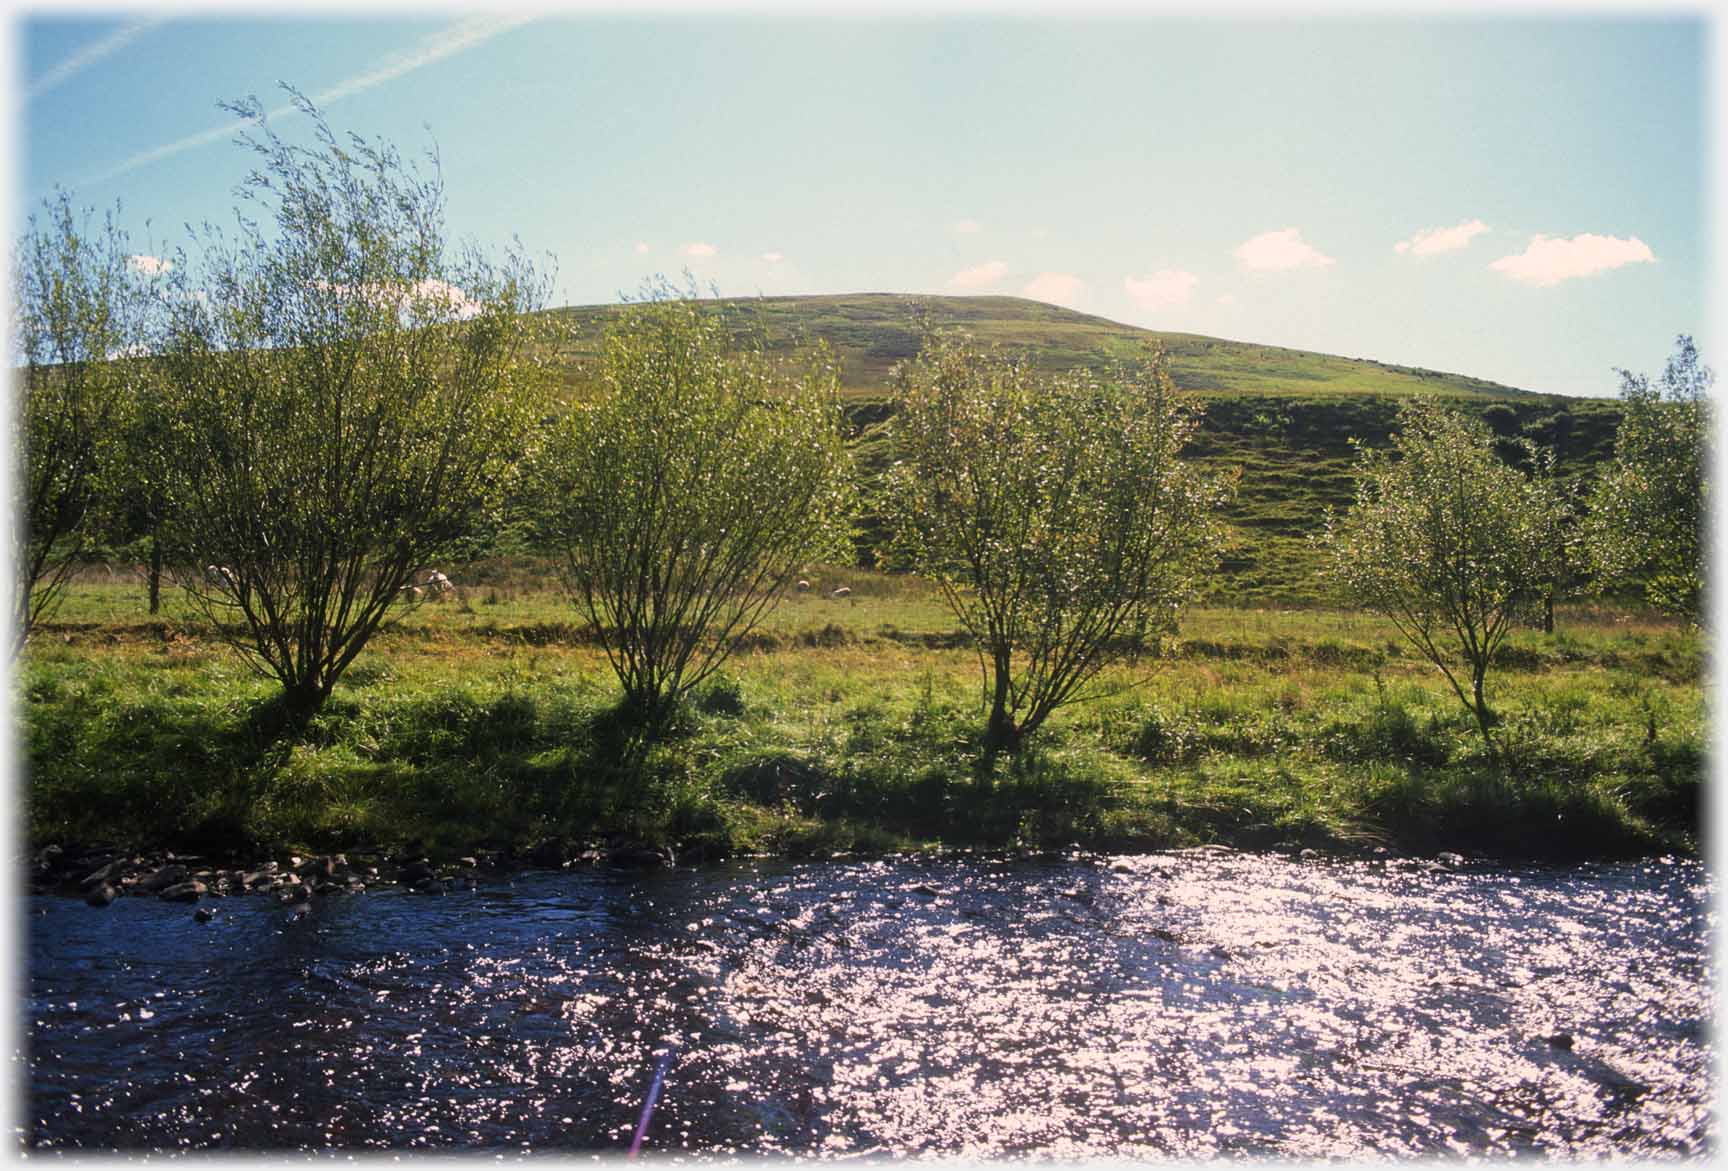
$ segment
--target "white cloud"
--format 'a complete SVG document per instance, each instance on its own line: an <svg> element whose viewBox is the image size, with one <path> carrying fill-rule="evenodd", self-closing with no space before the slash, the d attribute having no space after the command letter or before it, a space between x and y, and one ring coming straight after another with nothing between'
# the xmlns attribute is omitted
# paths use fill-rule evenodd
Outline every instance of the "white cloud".
<svg viewBox="0 0 1728 1171"><path fill-rule="evenodd" d="M1636 263L1653 263L1656 259L1650 248L1636 236L1627 239L1585 233L1569 238L1534 235L1523 252L1505 256L1488 266L1515 281L1543 287Z"/></svg>
<svg viewBox="0 0 1728 1171"><path fill-rule="evenodd" d="M956 272L948 281L949 287L966 290L985 288L998 282L1009 271L1009 267L1005 262L997 260L988 262Z"/></svg>
<svg viewBox="0 0 1728 1171"><path fill-rule="evenodd" d="M983 225L978 221L971 219L962 219L953 223L952 230L958 234L976 234L983 231Z"/></svg>
<svg viewBox="0 0 1728 1171"><path fill-rule="evenodd" d="M89 45L64 60L44 74L25 91L24 98L26 103L70 80L74 76L116 52L153 26L162 23L167 18L157 16L135 20L124 25L106 37Z"/></svg>
<svg viewBox="0 0 1728 1171"><path fill-rule="evenodd" d="M1034 277L1021 290L1022 296L1044 302L1071 306L1083 299L1086 285L1082 279L1072 274L1053 272L1043 272Z"/></svg>
<svg viewBox="0 0 1728 1171"><path fill-rule="evenodd" d="M648 253L651 250L649 244L645 242L637 242L634 247L635 253L639 255Z"/></svg>
<svg viewBox="0 0 1728 1171"><path fill-rule="evenodd" d="M1142 311L1154 311L1188 302L1198 281L1197 275L1183 270L1163 269L1144 277L1125 277L1123 281L1124 289Z"/></svg>
<svg viewBox="0 0 1728 1171"><path fill-rule="evenodd" d="M424 302L436 306L441 302L445 308L453 310L459 318L465 319L478 315L481 311L481 305L475 301L460 287L440 279L422 279L412 286L409 297L403 299Z"/></svg>
<svg viewBox="0 0 1728 1171"><path fill-rule="evenodd" d="M410 285L370 282L356 286L322 279L311 280L310 286L321 291L332 291L340 298L357 297L379 308L393 308L406 315L422 309L433 313L450 312L458 319L465 320L478 315L483 307L457 285L437 278L424 278Z"/></svg>
<svg viewBox="0 0 1728 1171"><path fill-rule="evenodd" d="M1299 229L1293 227L1263 233L1244 242L1232 252L1244 268L1259 271L1282 271L1305 267L1324 267L1334 263L1333 259L1323 254L1303 240Z"/></svg>
<svg viewBox="0 0 1728 1171"><path fill-rule="evenodd" d="M373 66L310 97L313 104L323 106L364 91L481 44L534 18L525 14L502 17L480 16L458 21L399 52L384 57ZM89 183L104 181L194 148L230 138L252 125L248 119L238 119L133 155L110 170L83 181ZM299 112L293 103L286 103L265 113L266 118L281 120Z"/></svg>
<svg viewBox="0 0 1728 1171"><path fill-rule="evenodd" d="M142 254L128 256L128 264L134 271L147 276L157 276L172 270L174 266L172 262L158 257Z"/></svg>
<svg viewBox="0 0 1728 1171"><path fill-rule="evenodd" d="M684 245L680 250L682 254L688 257L711 257L717 254L717 248L712 244L701 242L692 242Z"/></svg>
<svg viewBox="0 0 1728 1171"><path fill-rule="evenodd" d="M760 259L771 264L777 264L784 260L784 254L778 251L769 251L761 254Z"/></svg>
<svg viewBox="0 0 1728 1171"><path fill-rule="evenodd" d="M1402 254L1407 252L1417 256L1427 256L1461 249L1467 246L1474 237L1487 231L1487 226L1479 218L1451 227L1419 230L1409 239L1394 244L1395 251Z"/></svg>

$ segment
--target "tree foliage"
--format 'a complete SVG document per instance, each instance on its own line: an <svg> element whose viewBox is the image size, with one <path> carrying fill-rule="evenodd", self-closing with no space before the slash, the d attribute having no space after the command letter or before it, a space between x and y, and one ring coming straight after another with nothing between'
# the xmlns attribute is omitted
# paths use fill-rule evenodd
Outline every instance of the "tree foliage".
<svg viewBox="0 0 1728 1171"><path fill-rule="evenodd" d="M836 393L837 372L823 351L804 368L772 360L759 348L736 342L724 318L693 301L663 298L630 308L607 332L600 361L601 394L574 408L548 449L546 463L550 526L571 592L598 632L633 718L650 732L664 725L681 697L713 673L781 598L807 561L844 553L854 495Z"/></svg>
<svg viewBox="0 0 1728 1171"><path fill-rule="evenodd" d="M1614 461L1599 480L1589 502L1588 545L1599 580L1611 589L1639 583L1650 604L1697 624L1701 614L1704 585L1703 557L1709 434L1709 390L1715 374L1701 362L1691 337L1681 336L1660 378L1653 382L1644 375L1620 369L1623 416L1616 438Z"/></svg>
<svg viewBox="0 0 1728 1171"><path fill-rule="evenodd" d="M988 765L999 750L1015 751L1056 709L1084 698L1104 666L1174 627L1178 608L1194 594L1223 544L1219 511L1232 487L1177 458L1198 419L1182 405L1160 355L1107 379L1079 370L1055 377L1037 374L1025 363L984 352L962 336L937 335L896 372L897 399L889 430L896 459L886 479L887 508L897 556L937 582L952 612L976 641L990 709L985 738Z"/></svg>
<svg viewBox="0 0 1728 1171"><path fill-rule="evenodd" d="M139 354L148 341L151 298L112 214L96 229L62 191L42 205L40 221L34 214L14 253L14 336L16 349L14 423L18 463L14 483L14 653L57 604L89 533L88 519L114 476L116 446L145 366Z"/></svg>
<svg viewBox="0 0 1728 1171"><path fill-rule="evenodd" d="M1329 551L1328 576L1357 603L1383 614L1443 673L1463 705L1473 714L1488 750L1494 750L1484 682L1495 654L1517 621L1535 618L1563 571L1563 552L1554 536L1563 530L1564 503L1537 450L1530 471L1516 470L1498 457L1489 428L1432 402L1419 400L1404 407L1390 449L1359 449L1357 498L1346 516L1328 515L1324 539ZM1468 692L1453 664L1461 662L1469 681Z"/></svg>
<svg viewBox="0 0 1728 1171"><path fill-rule="evenodd" d="M410 575L444 550L506 486L541 411L535 381L524 364L525 315L543 300L542 283L520 253L495 263L473 247L455 248L445 240L443 193L435 155L427 175L385 143L335 135L311 104L297 99L315 126L312 145L291 145L269 127L256 100L235 108L252 122L246 141L259 159L240 196L266 223L240 214L234 239L208 226L196 235L197 264L182 256L173 274L164 360L163 467L172 473L170 534L186 590L248 659L282 684L288 713L301 719L316 711L380 624L402 603Z"/></svg>

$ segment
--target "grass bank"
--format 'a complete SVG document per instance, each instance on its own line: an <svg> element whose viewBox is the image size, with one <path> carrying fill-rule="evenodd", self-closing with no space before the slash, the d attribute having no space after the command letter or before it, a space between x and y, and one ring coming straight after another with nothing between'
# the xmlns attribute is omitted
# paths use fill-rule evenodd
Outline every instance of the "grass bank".
<svg viewBox="0 0 1728 1171"><path fill-rule="evenodd" d="M30 844L98 842L225 852L390 848L419 839L433 855L563 844L666 843L693 857L753 851L796 855L948 845L1150 849L1215 842L1258 848L1445 850L1512 858L1602 857L1697 848L1705 736L1701 640L1646 616L1582 609L1561 613L1558 634L1520 633L1490 683L1503 751L1492 760L1442 680L1372 617L1327 611L1199 610L1185 619L1182 642L1108 677L1109 696L1060 715L1033 749L986 779L976 769L982 714L975 657L934 596L907 579L833 570L783 607L746 652L696 696L672 737L640 746L616 720L614 684L599 651L567 605L521 566L470 567L461 603L421 608L379 639L350 672L323 714L293 743L265 735L271 689L174 602L152 619L132 582L80 582L59 619L24 655L15 684ZM833 600L825 590L844 582L852 596Z"/></svg>

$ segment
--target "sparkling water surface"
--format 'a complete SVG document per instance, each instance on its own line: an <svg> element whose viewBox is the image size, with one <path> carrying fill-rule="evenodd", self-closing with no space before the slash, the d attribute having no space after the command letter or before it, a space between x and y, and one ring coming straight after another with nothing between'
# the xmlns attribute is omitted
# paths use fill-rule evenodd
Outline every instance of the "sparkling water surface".
<svg viewBox="0 0 1728 1171"><path fill-rule="evenodd" d="M264 898L216 900L216 920L197 924L188 906L132 898L100 911L54 895L25 898L29 956L24 1028L26 1148L368 1148L622 1151L634 1130L660 1052L674 1050L644 1150L750 1154L1130 1157L1435 1155L1702 1156L1714 1145L1709 875L1698 862L1672 859L1564 868L1442 867L1419 861L1299 861L1276 855L1188 852L1109 859L1016 861L971 857L751 864L657 872L527 872L437 897L389 891L317 899L300 913Z"/></svg>

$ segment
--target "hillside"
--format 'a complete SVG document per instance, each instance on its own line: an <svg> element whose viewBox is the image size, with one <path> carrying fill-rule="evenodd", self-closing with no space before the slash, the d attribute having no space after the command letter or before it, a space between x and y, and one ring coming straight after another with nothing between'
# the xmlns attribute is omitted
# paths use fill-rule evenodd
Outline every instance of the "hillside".
<svg viewBox="0 0 1728 1171"><path fill-rule="evenodd" d="M1530 392L1462 375L1183 333L1153 331L1022 298L1001 296L958 297L891 294L720 299L712 303L736 317L740 333L755 331L777 350L821 340L833 348L841 361L843 387L849 397L877 397L885 391L892 365L917 351L920 313L936 328L962 328L982 341L1028 356L1041 368L1057 372L1079 366L1105 367L1114 361L1140 357L1150 345L1163 345L1179 387L1208 394L1297 395L1353 394L1518 397ZM571 380L581 380L581 366L598 352L600 333L619 305L561 308L546 315L571 330L559 357Z"/></svg>
<svg viewBox="0 0 1728 1171"><path fill-rule="evenodd" d="M917 349L919 312L937 327L958 327L1053 372L1135 358L1150 344L1163 344L1177 385L1191 392L1205 417L1187 454L1213 467L1241 469L1239 496L1229 512L1235 539L1210 594L1213 601L1259 604L1321 600L1311 536L1322 527L1325 508L1347 508L1353 493L1354 440L1376 446L1388 443L1400 401L1418 393L1449 399L1461 410L1484 419L1504 440L1507 458L1518 458L1517 439L1527 438L1557 450L1561 475L1588 478L1611 452L1620 409L1615 401L1544 395L1458 374L1194 335L1146 330L1022 298L861 294L715 301L772 349L786 352L822 339L841 361L843 390L856 428L859 459L868 471L888 458L875 425L883 418L891 367ZM587 381L605 324L621 309L618 305L551 309L546 316L565 328L553 366L573 390ZM859 554L869 564L878 530L865 516Z"/></svg>

